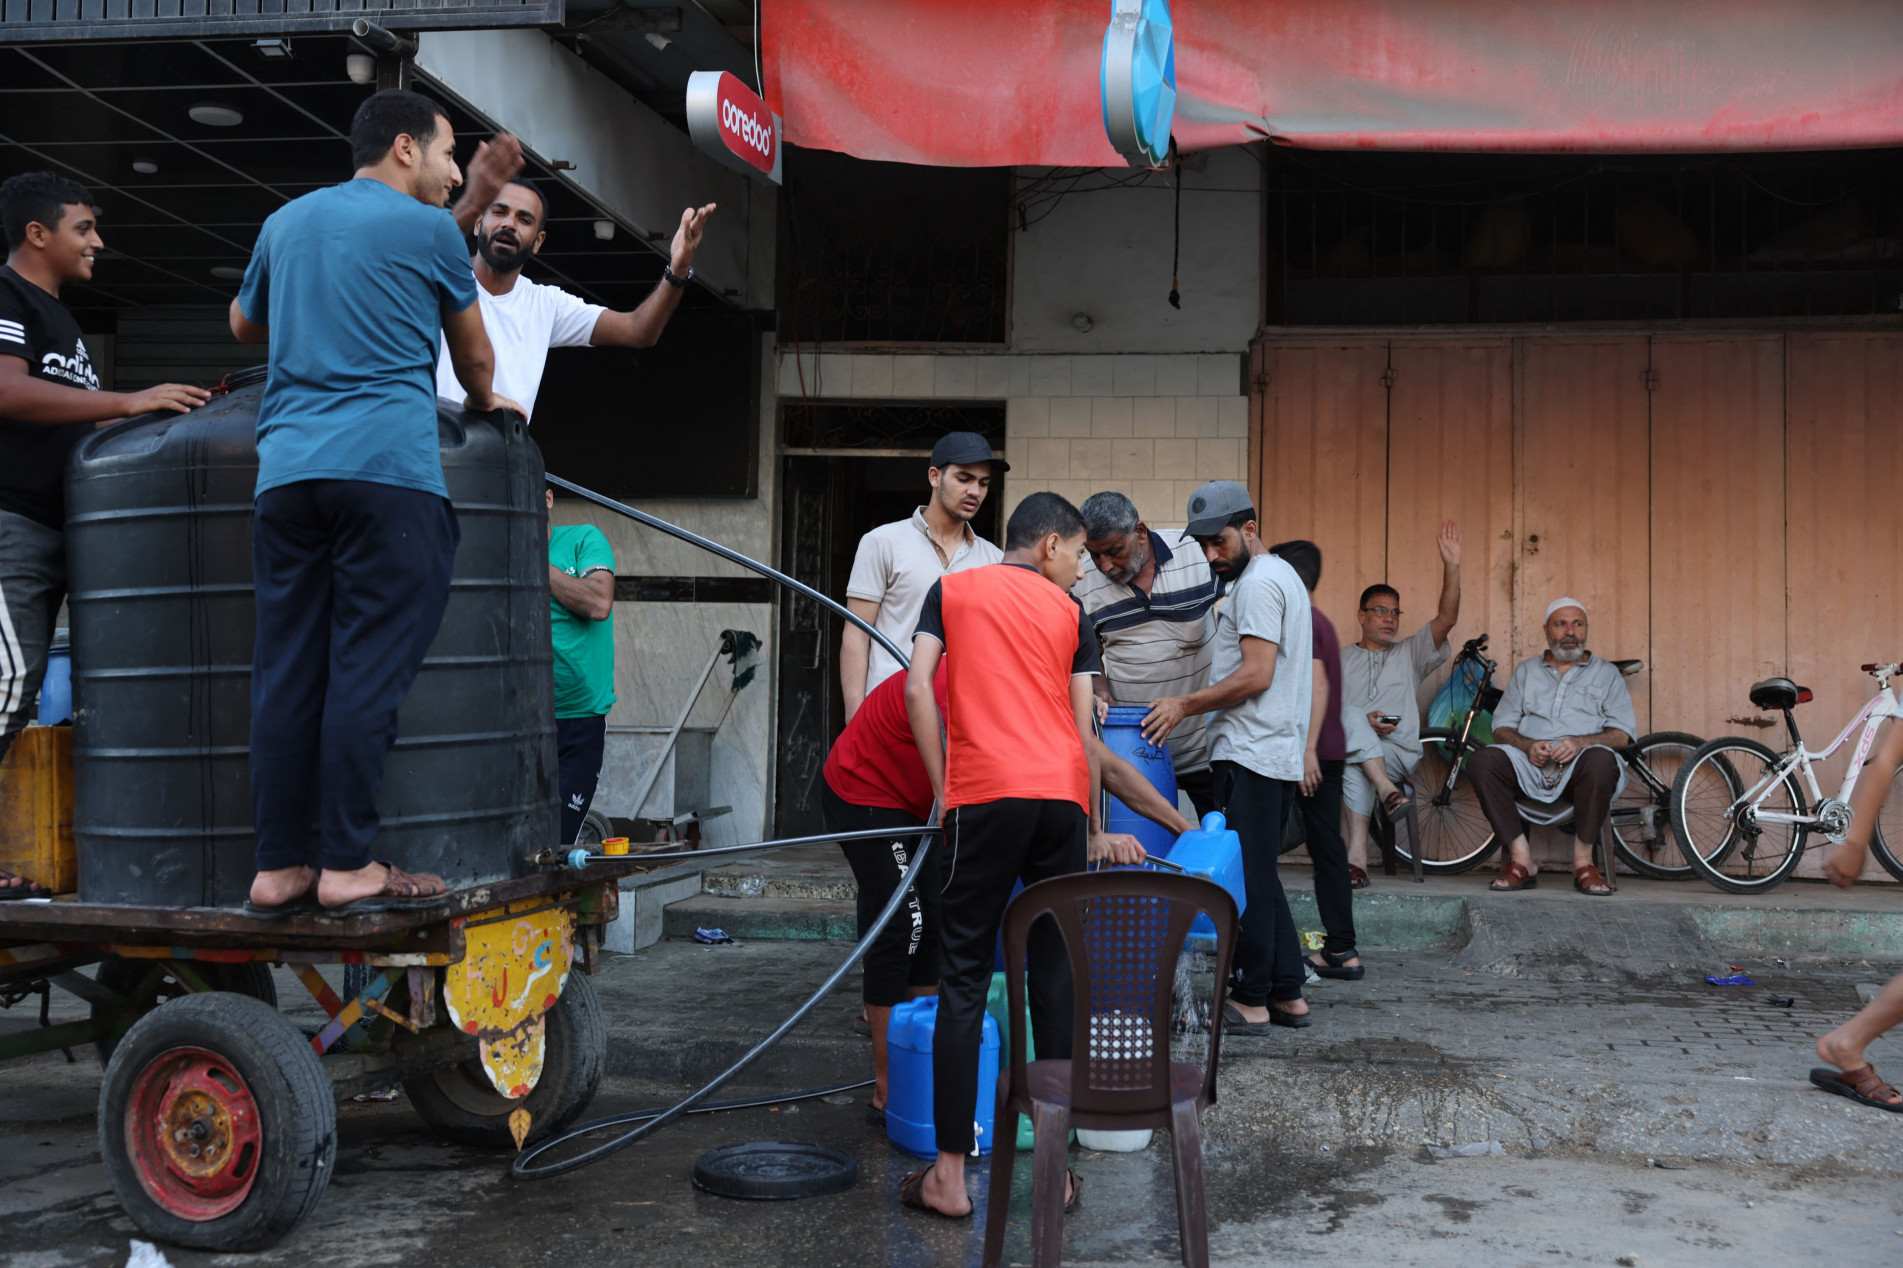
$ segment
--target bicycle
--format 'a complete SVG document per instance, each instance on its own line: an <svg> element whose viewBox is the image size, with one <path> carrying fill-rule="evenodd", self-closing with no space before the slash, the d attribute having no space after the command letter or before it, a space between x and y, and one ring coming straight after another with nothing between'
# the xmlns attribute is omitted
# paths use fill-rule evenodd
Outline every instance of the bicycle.
<svg viewBox="0 0 1903 1268"><path fill-rule="evenodd" d="M1500 847L1466 775L1466 762L1484 745L1472 737L1477 716L1496 707L1503 693L1491 681L1498 664L1485 656L1489 635L1483 634L1464 644L1453 666L1457 674L1464 662L1478 666L1481 685L1473 705L1453 728L1422 729L1423 758L1409 780L1415 800L1410 817L1421 844L1421 871L1450 875L1468 871L1489 859ZM1631 872L1658 879L1684 879L1693 874L1673 826L1673 791L1682 766L1703 743L1697 735L1665 730L1647 734L1618 752L1630 774L1607 819L1614 853ZM1400 833L1389 827L1386 835L1397 855L1411 866L1414 861L1412 835L1403 848ZM1628 678L1644 669L1643 660L1616 660L1612 663ZM1563 815L1547 826L1564 827L1571 819Z"/></svg>
<svg viewBox="0 0 1903 1268"><path fill-rule="evenodd" d="M1860 666L1878 682L1878 690L1825 749L1817 751L1805 746L1794 718L1794 707L1813 700L1813 692L1779 676L1753 684L1748 697L1754 707L1783 713L1791 744L1782 755L1747 737L1719 737L1702 746L1680 772L1675 787L1674 826L1681 840L1711 841L1689 852L1696 871L1719 889L1735 893L1763 893L1781 883L1798 866L1810 833L1818 830L1832 843L1842 843L1853 819L1849 799L1884 720L1899 715L1898 703L1887 682L1903 672L1895 663ZM1903 799L1894 795L1899 772L1871 834L1871 849L1886 872L1903 881L1903 865L1889 847L1891 837L1903 844ZM1837 797L1825 799L1813 767L1841 749L1861 724L1862 730ZM1800 770L1809 787L1810 801L1794 775Z"/></svg>

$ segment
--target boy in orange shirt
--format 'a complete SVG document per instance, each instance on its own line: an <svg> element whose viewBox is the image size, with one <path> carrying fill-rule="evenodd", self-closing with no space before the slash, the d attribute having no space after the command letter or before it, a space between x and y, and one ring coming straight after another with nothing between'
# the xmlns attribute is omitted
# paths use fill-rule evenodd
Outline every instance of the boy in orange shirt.
<svg viewBox="0 0 1903 1268"><path fill-rule="evenodd" d="M974 1209L964 1182L965 1158L972 1152L979 1046L996 939L1014 880L1030 883L1083 869L1091 858L1138 864L1145 855L1135 839L1096 832L1090 808L1098 802L1099 772L1086 739L1094 734L1093 678L1101 668L1090 620L1069 593L1082 571L1086 538L1080 512L1056 493L1040 492L1027 497L1010 516L1003 562L945 576L928 591L915 638L905 695L913 735L945 817L939 998L934 1040L934 1111L939 1155L932 1166L904 1177L901 1201L952 1218L966 1218ZM1051 1059L1071 1056L1071 985L1067 951L1057 930L1047 919L1033 926L1027 945L1032 1029L1038 1053ZM942 741L932 683L942 658L948 659L946 741ZM1066 1204L1075 1196L1073 1173Z"/></svg>

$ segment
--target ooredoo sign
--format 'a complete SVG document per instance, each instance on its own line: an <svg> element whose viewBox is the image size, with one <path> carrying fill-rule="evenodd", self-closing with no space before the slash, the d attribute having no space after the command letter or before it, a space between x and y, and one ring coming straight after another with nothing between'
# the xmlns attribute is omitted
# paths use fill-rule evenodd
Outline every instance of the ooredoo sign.
<svg viewBox="0 0 1903 1268"><path fill-rule="evenodd" d="M780 184L782 177L781 148L781 121L752 90L730 72L698 71L690 75L686 97L686 112L690 135L697 145L731 168L745 174Z"/></svg>

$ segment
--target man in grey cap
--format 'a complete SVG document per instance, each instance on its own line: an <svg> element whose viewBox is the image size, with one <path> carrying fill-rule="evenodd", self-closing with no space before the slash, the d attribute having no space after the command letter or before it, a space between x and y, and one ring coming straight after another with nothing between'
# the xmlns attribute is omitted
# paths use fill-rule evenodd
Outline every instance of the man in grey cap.
<svg viewBox="0 0 1903 1268"><path fill-rule="evenodd" d="M1234 481L1214 481L1201 486L1189 500L1186 533L1198 541L1211 568L1230 590L1218 610L1209 685L1190 694L1154 700L1142 728L1150 744L1161 744L1185 717L1206 713L1216 804L1240 838L1245 876L1246 903L1239 932L1234 975L1224 1007L1224 1027L1232 1033L1265 1035L1272 1024L1300 1029L1311 1024L1302 990L1305 975L1299 942L1277 868L1286 814L1303 775L1313 688L1311 607L1305 585L1287 561L1269 553L1258 535L1257 514L1248 490Z"/></svg>
<svg viewBox="0 0 1903 1268"><path fill-rule="evenodd" d="M953 432L941 438L934 447L927 474L932 496L909 519L885 524L864 535L859 543L847 587L847 607L902 648L909 648L927 591L945 574L999 562L1003 556L997 545L977 537L969 523L982 507L995 479L1010 468L994 455L988 442L976 432ZM840 651L840 674L846 721L850 721L870 690L899 670L899 664L855 625L845 626Z"/></svg>
<svg viewBox="0 0 1903 1268"><path fill-rule="evenodd" d="M1563 816L1563 809L1544 814L1532 806L1551 805L1564 796L1571 799L1575 837L1573 853L1574 888L1589 895L1609 895L1612 889L1593 861L1593 850L1612 804L1624 785L1625 769L1615 750L1629 746L1638 732L1634 709L1620 669L1586 650L1587 612L1579 600L1564 596L1547 607L1544 628L1549 650L1516 666L1493 716L1493 745L1476 753L1467 766L1482 808L1498 840L1509 842L1509 858L1491 889L1504 891L1535 888L1538 877L1521 820L1547 824Z"/></svg>

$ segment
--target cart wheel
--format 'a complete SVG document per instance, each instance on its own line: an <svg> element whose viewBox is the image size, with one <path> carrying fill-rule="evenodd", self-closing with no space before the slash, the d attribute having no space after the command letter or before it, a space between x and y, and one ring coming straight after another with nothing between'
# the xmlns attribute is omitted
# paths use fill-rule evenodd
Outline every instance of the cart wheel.
<svg viewBox="0 0 1903 1268"><path fill-rule="evenodd" d="M121 1204L144 1235L173 1246L220 1251L258 1250L273 1245L315 1207L333 1169L336 1149L335 1108L329 1082L309 1043L287 1019L258 999L221 992L172 999L141 1018L121 1040L108 1065L100 1096L98 1115L100 1152Z"/></svg>
<svg viewBox="0 0 1903 1268"><path fill-rule="evenodd" d="M533 1143L574 1122L587 1107L598 1089L605 1064L607 1037L605 1018L590 979L573 970L555 1006L546 1015L544 1068L534 1089L522 1100L509 1099L496 1092L476 1059L428 1073L403 1084L405 1093L421 1117L440 1134L453 1141L482 1147L511 1148L515 1145L508 1123L509 1114L518 1107L528 1109L533 1121L525 1143Z"/></svg>
<svg viewBox="0 0 1903 1268"><path fill-rule="evenodd" d="M192 992L160 961L110 956L99 964L95 981L122 996L129 996L138 990L148 972L156 970L162 975L156 994L147 1010L170 999L187 996ZM278 1001L270 966L260 963L226 963L199 961L192 965L214 990L251 996L276 1009ZM115 1033L108 1034L94 1043L102 1067L109 1062L113 1049L137 1017L125 1017ZM90 1009L93 1020L98 1021L112 1010L94 1003Z"/></svg>

